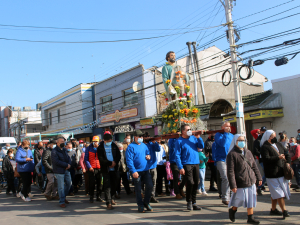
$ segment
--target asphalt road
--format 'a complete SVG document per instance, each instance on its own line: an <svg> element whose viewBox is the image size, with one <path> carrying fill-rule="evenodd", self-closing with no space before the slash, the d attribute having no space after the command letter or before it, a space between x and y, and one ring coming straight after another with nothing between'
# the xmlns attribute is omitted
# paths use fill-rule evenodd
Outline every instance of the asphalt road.
<svg viewBox="0 0 300 225"><path fill-rule="evenodd" d="M121 199L117 200L117 204L114 210L110 211L106 210L105 203L94 202L89 204L89 197L85 195L82 188L76 196L67 196L70 203L65 210L59 207L58 201L47 201L34 185L32 189L34 196L32 202L24 202L19 198L6 196L4 189L0 195L0 217L1 225L43 225L47 224L56 225L73 225L82 224L82 225L95 224L155 224L159 225L164 224L182 224L186 225L199 224L232 224L228 217L228 208L222 204L217 193L212 193L208 192L209 196L205 197L197 196L197 204L204 208L200 211L194 211L190 212L186 210L186 204L185 200L177 200L173 197L157 197L161 201L155 204L151 204L155 212L138 213L134 195L127 196L123 189L121 193ZM255 210L255 217L261 221L261 224L300 224L300 194L292 191L291 200L286 201L287 208L292 216L283 221L281 217L269 216L270 206L270 192L265 192L263 196L258 196L258 204ZM246 224L247 218L247 213L245 208L239 208L236 216L236 220L235 224ZM210 184L205 181L206 187Z"/></svg>

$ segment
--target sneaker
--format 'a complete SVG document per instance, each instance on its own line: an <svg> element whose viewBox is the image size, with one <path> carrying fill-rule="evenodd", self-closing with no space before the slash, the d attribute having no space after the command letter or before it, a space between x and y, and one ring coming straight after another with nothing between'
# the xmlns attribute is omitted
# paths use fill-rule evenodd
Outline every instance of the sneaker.
<svg viewBox="0 0 300 225"><path fill-rule="evenodd" d="M19 197L17 198L21 197L19 191L16 195L16 197Z"/></svg>
<svg viewBox="0 0 300 225"><path fill-rule="evenodd" d="M138 212L141 213L145 213L144 207L143 206L139 206L138 208Z"/></svg>
<svg viewBox="0 0 300 225"><path fill-rule="evenodd" d="M199 207L195 202L192 206L193 206L193 210L201 210L203 208Z"/></svg>
<svg viewBox="0 0 300 225"><path fill-rule="evenodd" d="M199 188L197 191L197 194L202 194L201 190Z"/></svg>
<svg viewBox="0 0 300 225"><path fill-rule="evenodd" d="M171 189L170 196L174 197L175 196L176 196L174 192L174 189Z"/></svg>
<svg viewBox="0 0 300 225"><path fill-rule="evenodd" d="M203 193L202 191L202 196L208 196L207 192L205 190Z"/></svg>
<svg viewBox="0 0 300 225"><path fill-rule="evenodd" d="M270 215L274 215L281 216L283 215L282 211L281 213L277 208L273 211L271 208Z"/></svg>
<svg viewBox="0 0 300 225"><path fill-rule="evenodd" d="M144 203L144 207L148 210L146 211L153 211L153 209L150 205L149 203L148 205Z"/></svg>
<svg viewBox="0 0 300 225"><path fill-rule="evenodd" d="M28 194L29 198L33 198L34 196L34 195L30 193Z"/></svg>
<svg viewBox="0 0 300 225"><path fill-rule="evenodd" d="M224 200L221 202L225 205L229 205L229 201Z"/></svg>
<svg viewBox="0 0 300 225"><path fill-rule="evenodd" d="M26 199L23 201L28 202L32 201L31 198L27 197L28 198L24 198Z"/></svg>
<svg viewBox="0 0 300 225"><path fill-rule="evenodd" d="M24 195L20 196L23 201L26 201L24 196L22 196Z"/></svg>
<svg viewBox="0 0 300 225"><path fill-rule="evenodd" d="M187 210L192 211L193 209L192 202L190 201L191 202L187 202Z"/></svg>

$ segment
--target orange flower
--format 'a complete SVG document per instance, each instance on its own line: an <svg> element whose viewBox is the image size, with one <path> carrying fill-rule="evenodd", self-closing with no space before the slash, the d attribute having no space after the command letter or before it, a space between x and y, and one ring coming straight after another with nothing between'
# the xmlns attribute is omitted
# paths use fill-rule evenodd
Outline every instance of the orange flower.
<svg viewBox="0 0 300 225"><path fill-rule="evenodd" d="M179 76L178 75L175 76L178 80Z"/></svg>
<svg viewBox="0 0 300 225"><path fill-rule="evenodd" d="M178 119L176 119L175 122L178 122Z"/></svg>
<svg viewBox="0 0 300 225"><path fill-rule="evenodd" d="M176 80L178 82L181 80Z"/></svg>
<svg viewBox="0 0 300 225"><path fill-rule="evenodd" d="M187 83L185 82L187 81L183 80L184 83Z"/></svg>
<svg viewBox="0 0 300 225"><path fill-rule="evenodd" d="M181 119L182 122L185 120Z"/></svg>
<svg viewBox="0 0 300 225"><path fill-rule="evenodd" d="M190 93L190 97L192 97L192 93Z"/></svg>
<svg viewBox="0 0 300 225"><path fill-rule="evenodd" d="M184 78L184 76L182 75L179 77Z"/></svg>
<svg viewBox="0 0 300 225"><path fill-rule="evenodd" d="M193 109L192 113L193 112L194 113L198 113L198 110L197 109Z"/></svg>
<svg viewBox="0 0 300 225"><path fill-rule="evenodd" d="M177 74L179 74L180 71L176 71L178 72L174 72Z"/></svg>

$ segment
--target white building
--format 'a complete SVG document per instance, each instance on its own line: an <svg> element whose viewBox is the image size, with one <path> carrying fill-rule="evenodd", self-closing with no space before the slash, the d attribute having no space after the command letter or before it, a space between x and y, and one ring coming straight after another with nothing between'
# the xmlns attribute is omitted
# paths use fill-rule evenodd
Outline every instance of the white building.
<svg viewBox="0 0 300 225"><path fill-rule="evenodd" d="M297 136L297 130L300 129L300 100L299 96L300 78L300 74L296 75L273 80L271 81L274 94L275 93L280 93L282 97L283 111L284 117L278 118L273 122L273 128L277 133L281 131L286 131L288 137L293 137Z"/></svg>
<svg viewBox="0 0 300 225"><path fill-rule="evenodd" d="M83 83L73 87L54 97L42 103L42 123L46 131L42 134L55 134L63 132L72 134L76 128L77 129L88 124L93 121L93 111L89 111L93 108L93 99L92 95L94 83ZM76 133L78 134L74 137L84 139L87 137L89 138L92 134L92 129L86 129Z"/></svg>

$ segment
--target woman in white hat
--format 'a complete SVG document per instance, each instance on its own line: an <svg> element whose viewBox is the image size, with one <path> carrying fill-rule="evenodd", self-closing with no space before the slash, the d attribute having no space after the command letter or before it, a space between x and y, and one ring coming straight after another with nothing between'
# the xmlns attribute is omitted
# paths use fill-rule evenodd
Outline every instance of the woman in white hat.
<svg viewBox="0 0 300 225"><path fill-rule="evenodd" d="M271 193L272 207L269 215L283 215L283 218L290 216L285 206L285 202L284 198L289 200L290 192L288 182L284 177L284 166L285 162L291 164L291 158L287 150L279 143L277 143L276 133L272 130L267 130L264 134L260 143L261 147L261 154L264 166L264 171L270 192ZM277 202L282 210L282 213L276 209Z"/></svg>

